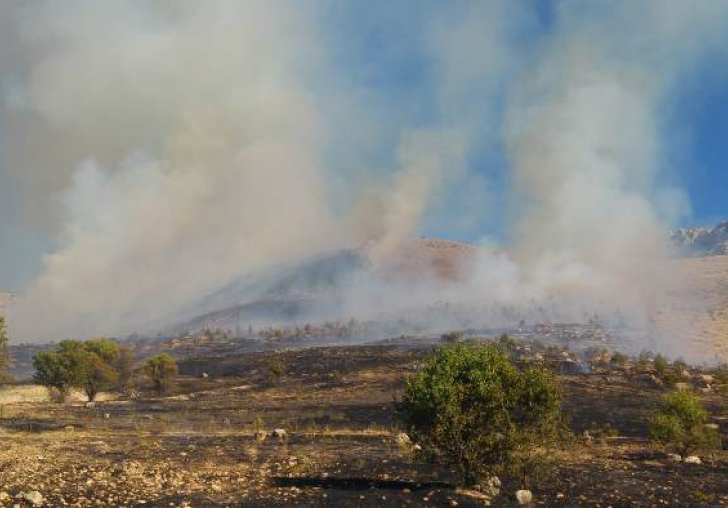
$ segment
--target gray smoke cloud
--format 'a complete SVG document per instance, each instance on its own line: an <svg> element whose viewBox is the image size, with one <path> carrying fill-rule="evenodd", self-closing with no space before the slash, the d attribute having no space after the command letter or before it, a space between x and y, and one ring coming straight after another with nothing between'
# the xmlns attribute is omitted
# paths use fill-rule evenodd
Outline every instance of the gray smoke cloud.
<svg viewBox="0 0 728 508"><path fill-rule="evenodd" d="M412 286L392 287L382 279L349 296L349 309L370 312L445 299L471 305L505 304L526 306L555 297L571 302L629 306L643 320L672 282L659 268L667 253L662 231L688 208L685 195L669 184L671 169L663 132L665 111L692 66L706 58L724 58L727 9L722 2L555 2L553 24L543 28L527 5L514 2L473 3L450 9L431 7L419 18L413 42L428 71L428 93L415 94L414 104L376 113L371 101L377 91L350 87L345 77L352 69L337 64L322 13L334 7L328 3L159 1L149 2L7 2L2 5L0 65L3 100L1 116L3 196L22 193L24 205L2 205L10 223L26 221L55 239L38 273L8 312L16 339L42 341L70 335L123 334L166 322L192 303L242 274L325 251L368 242L372 263L378 267L437 213L452 221L459 219L437 209L447 190L479 181L489 190L491 177L502 168L482 154L504 150L508 175L508 256L484 247L456 286L422 280L413 299ZM494 209L490 190L458 209L459 213L477 217ZM425 95L429 98L427 120L412 113ZM401 19L391 33L407 24L409 10L392 8ZM387 152L391 144L391 159L383 162L362 152ZM348 196L353 203L332 205L332 194ZM335 140L343 140L334 162L328 158Z"/></svg>

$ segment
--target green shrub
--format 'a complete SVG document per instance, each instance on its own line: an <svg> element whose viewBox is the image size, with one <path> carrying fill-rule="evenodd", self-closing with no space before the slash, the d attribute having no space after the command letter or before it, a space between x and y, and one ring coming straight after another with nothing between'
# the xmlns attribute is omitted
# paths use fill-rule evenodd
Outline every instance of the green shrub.
<svg viewBox="0 0 728 508"><path fill-rule="evenodd" d="M650 423L650 436L654 441L674 449L683 455L699 450L708 450L720 447L720 438L718 432L706 426L708 415L695 394L691 392L675 392L665 396L665 406L652 419Z"/></svg>
<svg viewBox="0 0 728 508"><path fill-rule="evenodd" d="M611 365L614 366L621 366L625 364L628 360L628 356L618 351L615 351L612 355L610 361Z"/></svg>
<svg viewBox="0 0 728 508"><path fill-rule="evenodd" d="M0 383L6 382L10 378L6 375L5 370L10 362L10 358L7 347L9 340L9 336L4 317L0 314Z"/></svg>
<svg viewBox="0 0 728 508"><path fill-rule="evenodd" d="M717 384L722 385L728 385L728 364L721 364L717 369L715 373L714 378Z"/></svg>
<svg viewBox="0 0 728 508"><path fill-rule="evenodd" d="M451 331L446 333L441 336L441 342L448 344L453 344L457 343L461 341L463 337L463 333L460 331Z"/></svg>
<svg viewBox="0 0 728 508"><path fill-rule="evenodd" d="M462 482L470 486L489 474L499 471L507 471L519 475L522 485L527 485L540 461L546 454L542 453L562 435L563 428L560 418L561 391L552 373L535 367L520 372L495 345L481 345L473 347L456 345L443 347L430 355L421 370L407 379L404 397L399 406L400 414L414 442L420 445L426 457L442 460L453 468Z"/></svg>
<svg viewBox="0 0 728 508"><path fill-rule="evenodd" d="M143 371L152 382L154 390L161 395L170 392L174 386L178 370L176 362L169 354L159 354L146 361L142 367Z"/></svg>
<svg viewBox="0 0 728 508"><path fill-rule="evenodd" d="M285 366L283 362L278 358L272 358L268 363L268 368L272 381L278 381L282 378L285 373Z"/></svg>
<svg viewBox="0 0 728 508"><path fill-rule="evenodd" d="M99 392L118 388L120 376L118 361L122 348L116 343L108 339L99 338L83 342L70 339L61 341L57 350L53 351L39 351L34 358L34 365L36 372L34 377L37 382L49 388L54 399L61 401L65 399L72 388L82 388L90 401L94 400Z"/></svg>
<svg viewBox="0 0 728 508"><path fill-rule="evenodd" d="M658 376L663 377L667 373L669 366L667 359L661 354L658 354L654 360L654 364L655 370Z"/></svg>

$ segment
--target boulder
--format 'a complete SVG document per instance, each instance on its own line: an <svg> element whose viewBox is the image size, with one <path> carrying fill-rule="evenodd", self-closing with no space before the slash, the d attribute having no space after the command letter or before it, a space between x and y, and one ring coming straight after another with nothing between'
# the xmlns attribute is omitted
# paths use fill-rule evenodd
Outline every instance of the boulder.
<svg viewBox="0 0 728 508"><path fill-rule="evenodd" d="M287 439L287 433L285 429L279 428L273 429L272 436L280 439L283 440Z"/></svg>
<svg viewBox="0 0 728 508"><path fill-rule="evenodd" d="M256 440L261 442L266 440L265 439L267 438L267 434L266 431L262 430L258 430L255 432L255 436Z"/></svg>
<svg viewBox="0 0 728 508"><path fill-rule="evenodd" d="M702 463L701 459L697 456L693 455L689 456L684 459L684 463L689 464L694 464L698 465Z"/></svg>
<svg viewBox="0 0 728 508"><path fill-rule="evenodd" d="M523 506L531 504L533 498L531 490L518 490L515 494L516 499L519 505Z"/></svg>
<svg viewBox="0 0 728 508"><path fill-rule="evenodd" d="M23 499L29 503L33 506L41 506L43 503L43 496L37 491L32 491L23 495Z"/></svg>
<svg viewBox="0 0 728 508"><path fill-rule="evenodd" d="M667 456L668 460L674 462L680 462L683 460L682 459L681 455L672 453L669 453Z"/></svg>
<svg viewBox="0 0 728 508"><path fill-rule="evenodd" d="M691 387L688 383L682 382L677 382L679 383L675 383L675 389L680 392L684 392L689 391Z"/></svg>

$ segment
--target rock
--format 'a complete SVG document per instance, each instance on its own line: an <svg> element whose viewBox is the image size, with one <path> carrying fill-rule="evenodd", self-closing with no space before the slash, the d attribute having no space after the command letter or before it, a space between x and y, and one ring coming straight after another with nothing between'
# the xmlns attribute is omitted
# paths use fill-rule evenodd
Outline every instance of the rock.
<svg viewBox="0 0 728 508"><path fill-rule="evenodd" d="M675 389L680 392L685 392L690 390L690 386L688 383L682 382L677 382L679 383L675 383Z"/></svg>
<svg viewBox="0 0 728 508"><path fill-rule="evenodd" d="M209 376L207 373L203 372L201 376L202 379L206 379L210 377Z"/></svg>
<svg viewBox="0 0 728 508"><path fill-rule="evenodd" d="M104 413L103 418L106 419L110 419L110 413Z"/></svg>
<svg viewBox="0 0 728 508"><path fill-rule="evenodd" d="M8 501L11 497L7 492L3 491L1 491L0 494L0 502Z"/></svg>
<svg viewBox="0 0 728 508"><path fill-rule="evenodd" d="M72 425L68 425L64 427L65 432L66 431L74 431L75 429L76 428Z"/></svg>
<svg viewBox="0 0 728 508"><path fill-rule="evenodd" d="M403 433L405 432L400 432L395 438L396 443L399 445L404 446L409 445L411 444L411 440L407 433Z"/></svg>
<svg viewBox="0 0 728 508"><path fill-rule="evenodd" d="M37 491L32 491L23 495L23 499L29 503L33 506L41 506L43 503L43 496Z"/></svg>
<svg viewBox="0 0 728 508"><path fill-rule="evenodd" d="M283 440L287 439L287 433L285 429L279 428L273 429L272 436L280 439Z"/></svg>
<svg viewBox="0 0 728 508"><path fill-rule="evenodd" d="M256 440L261 442L266 440L265 439L267 438L267 434L266 431L262 430L259 430L255 432L255 436Z"/></svg>
<svg viewBox="0 0 728 508"><path fill-rule="evenodd" d="M697 456L691 455L693 456L689 456L684 459L684 463L689 464L694 464L698 465L702 463L701 459Z"/></svg>
<svg viewBox="0 0 728 508"><path fill-rule="evenodd" d="M714 423L708 423L703 426L707 429L710 430L718 431L720 427L719 426L718 424Z"/></svg>
<svg viewBox="0 0 728 508"><path fill-rule="evenodd" d="M712 384L714 381L714 376L709 374L705 374L701 375L701 380L707 384Z"/></svg>
<svg viewBox="0 0 728 508"><path fill-rule="evenodd" d="M85 403L85 408L90 409L94 408L96 407L96 403L93 401L89 401Z"/></svg>
<svg viewBox="0 0 728 508"><path fill-rule="evenodd" d="M532 501L533 498L531 490L518 490L515 495L517 501L519 505L523 506L524 505L529 505Z"/></svg>
<svg viewBox="0 0 728 508"><path fill-rule="evenodd" d="M685 369L681 371L680 376L684 379L689 379L691 378L691 374L689 370Z"/></svg>
<svg viewBox="0 0 728 508"><path fill-rule="evenodd" d="M649 379L652 384L657 387L662 387L664 386L664 382L658 377L653 374L650 374Z"/></svg>
<svg viewBox="0 0 728 508"><path fill-rule="evenodd" d="M681 455L672 453L669 453L667 456L668 460L674 462L680 462L683 460L682 459Z"/></svg>

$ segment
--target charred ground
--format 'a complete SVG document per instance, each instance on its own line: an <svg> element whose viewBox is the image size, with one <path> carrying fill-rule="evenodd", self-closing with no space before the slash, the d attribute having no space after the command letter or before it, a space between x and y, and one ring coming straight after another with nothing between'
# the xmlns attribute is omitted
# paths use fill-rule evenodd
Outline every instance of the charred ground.
<svg viewBox="0 0 728 508"><path fill-rule="evenodd" d="M388 345L351 347L322 347L198 357L182 361L177 393L160 399L147 396L109 400L86 408L82 403L59 405L35 400L2 405L0 436L4 450L0 465L0 489L10 497L2 505L22 504L20 493L38 490L47 506L281 506L482 506L487 499L455 488L453 475L442 466L417 462L397 441L396 405L406 376L417 369L433 345L401 337ZM550 506L728 506L728 451L702 455L703 464L696 465L672 462L647 441L647 421L670 388L656 383L650 362L628 361L617 366L599 359L596 349L589 360L595 368L587 373L573 353L554 347L537 354L531 346L514 346L520 362L537 358L559 371L566 393L564 408L576 439L557 459L555 472L534 491L536 504ZM699 392L725 438L728 430L728 404L725 396L715 392L701 369L689 368L680 379ZM515 486L505 484L500 495L487 500L494 506L509 506ZM288 438L257 440L257 431L284 428ZM280 378L270 374L271 361L281 362L286 369Z"/></svg>

